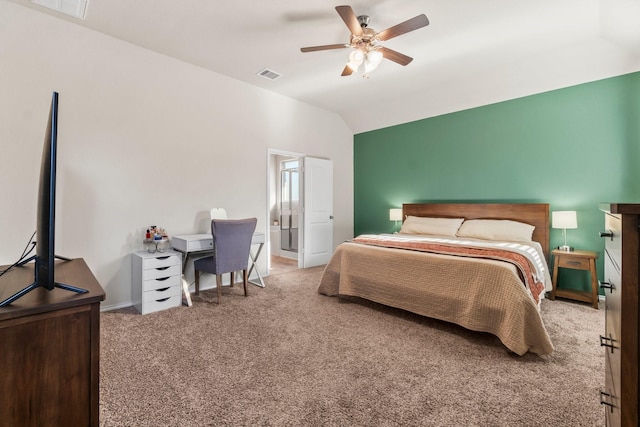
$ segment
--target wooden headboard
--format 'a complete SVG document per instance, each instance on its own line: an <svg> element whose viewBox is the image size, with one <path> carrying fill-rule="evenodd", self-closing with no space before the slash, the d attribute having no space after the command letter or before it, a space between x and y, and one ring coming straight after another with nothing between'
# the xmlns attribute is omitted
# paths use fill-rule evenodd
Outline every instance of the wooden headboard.
<svg viewBox="0 0 640 427"><path fill-rule="evenodd" d="M469 219L506 219L526 223L535 226L532 239L539 242L542 246L546 259L549 260L550 251L549 230L549 204L542 204L494 203L490 204L474 203L420 203L418 204L403 204L403 219L408 215L420 217L451 217Z"/></svg>

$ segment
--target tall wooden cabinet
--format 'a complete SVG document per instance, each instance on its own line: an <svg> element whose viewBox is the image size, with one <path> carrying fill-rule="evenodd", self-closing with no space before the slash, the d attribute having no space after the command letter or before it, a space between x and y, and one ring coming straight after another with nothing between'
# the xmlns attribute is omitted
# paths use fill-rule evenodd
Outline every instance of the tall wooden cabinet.
<svg viewBox="0 0 640 427"><path fill-rule="evenodd" d="M105 293L82 258L56 263L55 275L56 281L87 289L87 293L79 294L60 289L47 290L42 288L37 288L9 305L0 309L0 426L99 426L99 369L100 301L104 300ZM0 298L8 297L33 281L34 272L32 263L12 270L0 277Z"/></svg>
<svg viewBox="0 0 640 427"><path fill-rule="evenodd" d="M606 313L604 334L600 336L600 341L606 353L605 366L605 386L601 391L600 401L606 408L606 425L614 427L621 426L638 426L639 386L638 378L639 334L639 291L640 229L640 204L603 204L599 207L605 214L604 230L600 236L605 239L604 280L600 285L604 290L606 301L605 305Z"/></svg>

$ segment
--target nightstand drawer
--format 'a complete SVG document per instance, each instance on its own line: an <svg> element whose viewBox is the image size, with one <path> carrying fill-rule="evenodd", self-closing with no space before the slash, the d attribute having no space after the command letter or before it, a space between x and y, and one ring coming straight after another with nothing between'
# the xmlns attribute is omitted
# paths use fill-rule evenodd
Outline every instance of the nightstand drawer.
<svg viewBox="0 0 640 427"><path fill-rule="evenodd" d="M576 269L581 270L589 270L590 266L589 259L585 258L572 257L570 256L562 256L558 261L558 266L564 268Z"/></svg>

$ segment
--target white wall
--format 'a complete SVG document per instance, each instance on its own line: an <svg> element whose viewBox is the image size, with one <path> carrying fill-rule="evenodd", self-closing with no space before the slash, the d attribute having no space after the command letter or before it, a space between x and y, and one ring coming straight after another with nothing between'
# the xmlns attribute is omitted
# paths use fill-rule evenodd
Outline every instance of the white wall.
<svg viewBox="0 0 640 427"><path fill-rule="evenodd" d="M231 217L258 217L257 231L267 232L267 148L287 150L334 160L334 194L335 220L334 245L353 236L353 174L352 133L338 115L152 52L15 4L0 0L0 242L0 265L15 262L35 228L35 206L40 154L52 90L60 93L56 253L85 259L108 295L102 307L128 306L131 298L130 252L142 249L143 232L150 223L166 228L171 235L209 231L208 214L210 207L225 207ZM264 273L266 262L263 256L261 269Z"/></svg>

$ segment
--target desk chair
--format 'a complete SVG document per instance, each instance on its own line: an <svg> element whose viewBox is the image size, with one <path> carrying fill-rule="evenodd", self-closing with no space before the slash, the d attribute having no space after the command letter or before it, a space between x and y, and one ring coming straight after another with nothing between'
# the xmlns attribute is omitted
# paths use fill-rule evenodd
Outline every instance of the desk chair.
<svg viewBox="0 0 640 427"><path fill-rule="evenodd" d="M225 208L212 208L210 211L210 218L211 220L216 219L224 219L224 220L228 219L228 216ZM235 283L234 282L234 273L231 274L232 281L231 279L230 287L233 287Z"/></svg>
<svg viewBox="0 0 640 427"><path fill-rule="evenodd" d="M217 295L217 302L220 303L222 283L222 274L230 273L230 283L234 283L234 271L242 271L243 275L244 296L248 295L247 290L249 258L252 237L256 227L257 222L256 218L235 220L213 219L211 225L214 247L214 255L199 259L194 262L195 286L195 294L199 296L199 281L200 271L216 275Z"/></svg>

